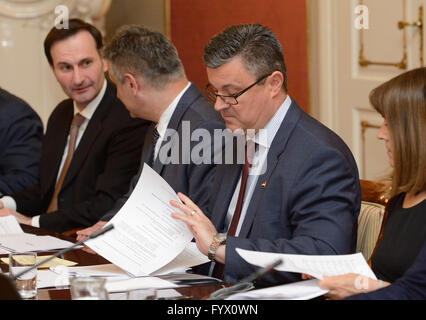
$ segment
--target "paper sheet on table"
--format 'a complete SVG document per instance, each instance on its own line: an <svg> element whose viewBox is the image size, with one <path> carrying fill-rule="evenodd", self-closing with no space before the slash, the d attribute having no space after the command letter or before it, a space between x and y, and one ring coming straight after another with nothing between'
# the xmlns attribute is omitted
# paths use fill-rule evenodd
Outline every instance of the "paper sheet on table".
<svg viewBox="0 0 426 320"><path fill-rule="evenodd" d="M39 266L38 265L38 269L45 269L53 267L62 266L72 266L77 265L77 263L72 261L67 260L55 257L51 260ZM16 256L13 258L21 264L26 265L27 265L29 261L32 266L32 258L24 255L20 256ZM46 256L37 256L36 259L36 264L37 264L51 257L52 256L48 255ZM9 264L9 258L1 258L1 259L4 263Z"/></svg>
<svg viewBox="0 0 426 320"><path fill-rule="evenodd" d="M210 260L204 255L199 251L194 242L189 242L185 248L178 256L165 266L151 273L151 275L162 275L171 273L176 272L185 272L188 268L209 262Z"/></svg>
<svg viewBox="0 0 426 320"><path fill-rule="evenodd" d="M135 276L141 276L148 275L164 266L176 257L192 239L192 235L184 222L171 218L171 213L179 211L169 204L170 200L180 201L176 194L166 181L145 163L140 178L132 194L120 210L108 223L115 225L113 230L86 243L86 245L111 262Z"/></svg>
<svg viewBox="0 0 426 320"><path fill-rule="evenodd" d="M136 277L131 279L121 280L116 280L113 278L108 278L106 284L106 288L108 292L122 292L132 290L147 288L165 289L166 288L174 288L179 287L172 282L155 277Z"/></svg>
<svg viewBox="0 0 426 320"><path fill-rule="evenodd" d="M373 279L377 279L375 275L365 260L362 253L351 254L347 255L308 255L286 254L281 254L265 252L258 252L237 248L236 251L245 260L249 263L262 267L266 267L278 259L282 260L281 264L274 269L281 271L301 273L307 274L319 279L322 279L322 275L329 276L335 276L350 273L354 273L366 276Z"/></svg>
<svg viewBox="0 0 426 320"><path fill-rule="evenodd" d="M52 250L61 249L71 246L74 243L67 241L51 236L39 236L31 234L25 233L20 234L0 235L0 244L2 248L12 252L39 251L48 251Z"/></svg>
<svg viewBox="0 0 426 320"><path fill-rule="evenodd" d="M0 217L0 235L17 234L24 233L16 218L14 216L10 215L11 216Z"/></svg>
<svg viewBox="0 0 426 320"><path fill-rule="evenodd" d="M121 292L145 288L155 288L159 289L170 288L174 288L178 287L178 286L169 281L153 277L126 278L126 279L115 277L108 277L106 283L106 289L110 292ZM37 289L55 287L61 288L64 286L69 286L69 277L62 274L55 273L51 270L37 270Z"/></svg>
<svg viewBox="0 0 426 320"><path fill-rule="evenodd" d="M65 268L61 266L50 268L53 272L61 275L66 276L96 277L112 277L131 278L127 273L117 266L113 264L103 264L101 265L84 266L70 267Z"/></svg>
<svg viewBox="0 0 426 320"><path fill-rule="evenodd" d="M174 289L159 289L161 290L157 290L157 299L162 300L176 299L183 296L179 292ZM127 294L127 292L109 292L109 300L126 300L128 299ZM139 300L136 294L136 296L133 300Z"/></svg>
<svg viewBox="0 0 426 320"><path fill-rule="evenodd" d="M277 286L245 292L235 294L227 298L227 300L306 300L314 298L322 295L328 292L328 290L324 290L319 287L317 279L303 281Z"/></svg>

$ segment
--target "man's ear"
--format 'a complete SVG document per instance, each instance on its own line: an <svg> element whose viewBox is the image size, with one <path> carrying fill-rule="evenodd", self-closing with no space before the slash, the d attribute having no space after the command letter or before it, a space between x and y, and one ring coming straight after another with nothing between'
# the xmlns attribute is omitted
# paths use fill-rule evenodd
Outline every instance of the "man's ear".
<svg viewBox="0 0 426 320"><path fill-rule="evenodd" d="M103 67L103 71L104 73L108 71L109 70L109 66L107 60L103 58L101 58L102 63Z"/></svg>
<svg viewBox="0 0 426 320"><path fill-rule="evenodd" d="M283 84L284 78L283 74L279 71L274 71L269 78L269 83L271 88L271 92L274 96L279 92L282 90L282 86Z"/></svg>
<svg viewBox="0 0 426 320"><path fill-rule="evenodd" d="M133 74L129 73L125 73L123 76L124 85L127 86L130 91L135 95L138 93L140 85L136 78Z"/></svg>

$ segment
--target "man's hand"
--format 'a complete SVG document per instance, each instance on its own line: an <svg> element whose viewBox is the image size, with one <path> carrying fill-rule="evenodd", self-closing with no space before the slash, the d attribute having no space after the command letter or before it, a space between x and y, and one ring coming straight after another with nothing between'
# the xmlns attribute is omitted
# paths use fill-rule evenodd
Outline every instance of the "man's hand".
<svg viewBox="0 0 426 320"><path fill-rule="evenodd" d="M30 217L28 217L15 211L8 208L3 208L1 209L0 210L0 216L7 216L11 215L15 216L15 217L20 224L31 225L31 222L32 218Z"/></svg>
<svg viewBox="0 0 426 320"><path fill-rule="evenodd" d="M217 232L214 226L197 205L192 202L189 198L181 193L177 193L183 204L176 201L170 201L171 205L181 210L185 214L179 213L172 213L172 217L185 222L195 239L197 247L202 254L207 255L208 253L209 247L213 241L213 239ZM215 257L218 262L224 263L225 257L225 251L221 247L220 250L218 249Z"/></svg>
<svg viewBox="0 0 426 320"><path fill-rule="evenodd" d="M77 231L77 241L79 241L83 240L91 235L91 234L100 229L106 224L107 224L107 221L100 221L98 222L92 226L85 229L84 229Z"/></svg>
<svg viewBox="0 0 426 320"><path fill-rule="evenodd" d="M85 229L83 229L79 231L77 231L77 241L79 241L84 240L84 239L89 237L92 233L100 229L106 224L107 224L107 221L99 221L94 225ZM93 254L95 254L97 253L85 245L83 245L83 251Z"/></svg>

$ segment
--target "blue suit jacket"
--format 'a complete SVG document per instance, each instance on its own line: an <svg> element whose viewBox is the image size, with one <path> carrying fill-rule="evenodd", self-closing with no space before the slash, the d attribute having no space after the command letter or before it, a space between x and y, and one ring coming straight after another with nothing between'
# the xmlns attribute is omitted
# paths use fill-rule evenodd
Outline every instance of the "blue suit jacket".
<svg viewBox="0 0 426 320"><path fill-rule="evenodd" d="M426 244L425 242L416 259L412 265L404 274L404 275L389 286L369 293L355 295L347 299L350 300L426 300Z"/></svg>
<svg viewBox="0 0 426 320"><path fill-rule="evenodd" d="M159 154L153 163L147 163L160 175L165 179L176 192L182 192L188 196L203 210L207 208L210 196L211 186L215 172L214 155L220 151L214 149L215 146L208 141L191 141L190 137L194 131L198 129L207 133L212 137L214 133L214 129L219 129L223 130L225 126L219 114L214 109L212 104L206 99L195 85L191 84L179 101L175 110L169 122L167 129L176 133L162 142ZM114 208L107 213L101 220L108 221L115 215L128 199L133 191L138 181L142 171L143 163L152 157L153 151L152 141L155 124L152 124L148 130L146 135L142 153L142 159L139 171L132 179L128 193L116 202ZM205 147L210 149L210 163L204 163L198 164L192 161L189 156L198 149L193 148L202 144L206 143ZM160 159L160 153L170 154L175 150L179 150L179 159L178 163L174 163L164 164ZM188 151L182 147L189 142ZM187 127L182 126L186 122ZM186 132L186 128L191 129Z"/></svg>
<svg viewBox="0 0 426 320"><path fill-rule="evenodd" d="M326 127L302 111L293 101L270 147L267 158L267 170L263 175L259 176L238 237L227 237L226 248L225 281L234 282L252 273L258 268L249 264L236 253L235 248L277 253L324 255L354 253L356 243L357 219L360 207L360 190L357 166L349 149L339 137ZM213 223L219 232L225 232L224 220L241 171L241 165L224 165L218 167L212 194L217 196L212 199L209 212ZM275 284L300 280L300 275L288 273L277 273L265 277L258 284Z"/></svg>
<svg viewBox="0 0 426 320"><path fill-rule="evenodd" d="M0 196L4 194L10 194L31 187L37 183L37 176L41 153L43 133L43 125L38 115L27 103L15 96L0 88Z"/></svg>

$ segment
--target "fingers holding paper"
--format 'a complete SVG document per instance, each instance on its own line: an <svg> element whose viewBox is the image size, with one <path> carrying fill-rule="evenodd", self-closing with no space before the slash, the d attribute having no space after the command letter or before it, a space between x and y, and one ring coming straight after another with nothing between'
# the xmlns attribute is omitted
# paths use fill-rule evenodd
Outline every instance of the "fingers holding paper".
<svg viewBox="0 0 426 320"><path fill-rule="evenodd" d="M178 193L179 198L183 203L171 200L170 203L172 206L177 208L183 213L172 213L172 217L176 219L180 220L186 223L189 229L192 233L195 239L197 246L201 253L207 256L209 247L213 240L213 238L217 232L214 226L211 222L205 215L199 207L188 197L181 193Z"/></svg>
<svg viewBox="0 0 426 320"><path fill-rule="evenodd" d="M376 290L380 288L380 281L362 275L351 273L342 275L329 277L323 276L323 279L318 282L321 289L330 290L325 296L331 299L343 299L350 296L360 293L364 293ZM382 282L383 286L389 285L387 282Z"/></svg>
<svg viewBox="0 0 426 320"><path fill-rule="evenodd" d="M7 216L11 215L15 216L15 217L20 224L32 225L31 224L31 217L28 217L15 211L8 208L4 208L0 209L0 216Z"/></svg>

